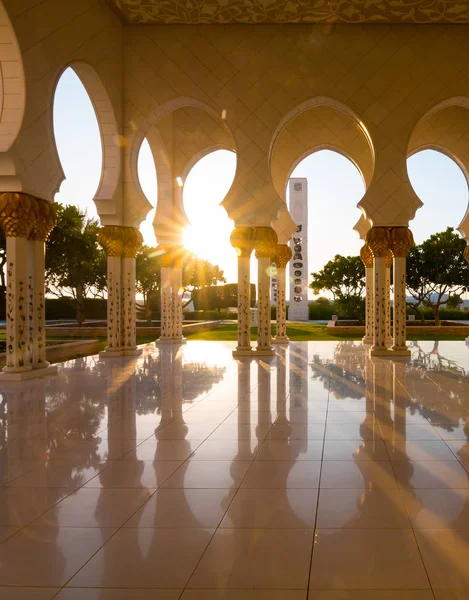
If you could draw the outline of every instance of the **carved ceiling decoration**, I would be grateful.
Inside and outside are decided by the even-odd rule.
[[[129,24],[176,24],[275,23],[455,23],[469,23],[469,0],[109,0],[121,13]]]

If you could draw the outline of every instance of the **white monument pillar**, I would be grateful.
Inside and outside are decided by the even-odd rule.
[[[305,321],[309,320],[308,298],[308,262],[307,258],[308,244],[308,238],[307,233],[308,225],[307,182],[307,178],[292,178],[289,182],[290,199],[289,208],[291,216],[297,226],[297,230],[290,242],[291,249],[293,255],[290,264],[290,297],[288,313],[288,319],[291,321]]]

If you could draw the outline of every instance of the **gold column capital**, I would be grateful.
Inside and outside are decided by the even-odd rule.
[[[271,258],[274,256],[278,242],[278,238],[275,230],[271,227],[264,227],[254,227],[253,237],[254,247],[256,254],[256,258]]]
[[[412,231],[407,227],[391,227],[389,234],[389,246],[393,257],[406,257],[411,249],[414,245],[414,241]]]
[[[112,225],[108,225],[101,228],[98,234],[98,241],[104,249],[108,257],[119,257],[134,258],[141,247],[143,242],[143,238],[141,233],[137,228]]]
[[[272,259],[275,264],[276,264],[277,268],[285,268],[292,257],[292,250],[288,245],[284,244],[277,244],[274,255]]]
[[[18,192],[4,192],[0,194],[0,226],[3,230],[6,237],[19,237],[29,239],[45,241],[56,222],[56,206],[53,202],[37,198],[29,194]]]
[[[98,242],[104,249],[108,257],[118,257],[122,256],[123,247],[123,243],[120,226],[107,225],[101,228],[98,233]]]
[[[141,233],[138,229],[131,227],[122,227],[122,235],[123,245],[122,256],[125,258],[135,258],[137,253],[141,248],[143,244],[143,237]]]
[[[235,227],[230,236],[230,241],[231,245],[235,248],[238,257],[243,258],[249,258],[254,248],[254,242],[253,238],[254,230],[252,227],[246,226]]]
[[[360,253],[360,257],[366,269],[367,268],[373,268],[373,255],[369,246],[365,242],[365,245],[361,248]]]
[[[389,249],[385,256],[385,265],[388,269],[392,267],[393,261],[393,255],[390,249]]]
[[[366,243],[369,247],[371,251],[374,258],[385,258],[389,248],[389,227],[384,227],[379,226],[373,227],[367,232]]]

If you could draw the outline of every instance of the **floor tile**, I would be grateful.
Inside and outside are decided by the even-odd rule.
[[[214,423],[210,424],[196,423],[198,424],[175,423],[171,423],[159,431],[155,437],[159,440],[203,440],[210,436],[218,426]]]
[[[128,489],[88,488],[84,487],[69,496],[34,521],[31,525],[38,526],[71,527],[119,527],[139,509],[155,490],[144,489]]]
[[[4,526],[0,527],[0,543],[2,543],[9,538],[18,531],[22,527],[20,526],[15,526],[3,527]]]
[[[467,429],[463,427],[455,427],[440,425],[435,425],[434,428],[439,435],[443,440],[454,440],[469,441],[468,436]]]
[[[254,457],[256,461],[316,461],[321,460],[323,450],[324,442],[319,440],[276,440],[268,439],[261,444],[258,454]]]
[[[245,439],[250,440],[261,440],[265,438],[269,431],[271,426],[268,424],[253,425],[249,428],[239,428],[237,423],[230,423],[226,424],[222,424],[211,433],[209,440],[241,440]]]
[[[241,528],[260,529],[275,528],[298,529],[314,528],[318,493],[316,489],[239,489],[220,525],[221,528]]]
[[[201,444],[190,458],[191,461],[206,460],[239,461],[252,461],[257,454],[259,447],[259,442],[256,440],[252,441],[246,440],[222,440],[208,439]]]
[[[162,590],[154,589],[150,590],[134,589],[118,590],[120,589],[86,588],[64,588],[54,600],[179,600],[182,590]]]
[[[275,423],[272,427],[268,434],[268,440],[302,440],[306,439],[313,440],[323,440],[325,428],[324,424],[310,423],[307,422],[303,423]]]
[[[455,461],[414,461],[410,462],[402,461],[397,461],[393,463],[393,468],[400,486],[404,488],[427,488],[442,489],[449,488],[462,489],[469,488],[469,475],[459,463]]]
[[[235,491],[222,489],[167,489],[161,488],[146,502],[125,525],[125,527],[185,528],[214,528],[218,526],[225,512],[229,506],[234,496]]]
[[[0,545],[0,585],[57,587],[64,585],[114,533],[116,529],[86,528],[26,527]]]
[[[126,528],[119,531],[85,566],[68,584],[73,587],[87,586],[92,587],[151,588],[183,588],[194,570],[213,534],[213,530],[205,529],[166,529],[144,528]]]
[[[393,442],[387,441],[386,444],[389,454],[391,460],[429,461],[438,460],[440,461],[455,460],[455,457],[445,442],[436,440],[416,440],[414,441],[409,440],[405,441],[399,441]]]
[[[326,488],[337,489],[344,488],[367,489],[371,488],[388,489],[393,489],[398,488],[398,486],[390,461],[325,461],[322,466],[321,481],[321,488]]]
[[[416,536],[431,583],[433,589],[448,589],[465,590],[469,596],[469,530],[423,529],[415,532]]]
[[[210,488],[235,489],[239,487],[251,463],[246,461],[186,461],[164,484],[163,488]]]
[[[0,527],[21,526],[26,525],[51,508],[71,492],[71,490],[66,488],[37,488],[7,487],[0,490]]]
[[[374,424],[354,423],[348,423],[344,424],[338,423],[330,423],[328,422],[326,426],[325,439],[328,440],[367,440],[381,440],[382,438],[380,427],[376,421]]]
[[[413,590],[411,591],[397,590],[311,590],[309,591],[308,600],[435,600],[432,591],[428,590]]]
[[[9,587],[0,587],[0,598],[7,600],[50,600],[57,597],[56,595],[60,588],[36,588],[28,587],[30,588],[23,587],[19,588]]]
[[[234,590],[226,589],[213,590],[204,589],[198,590],[190,589],[186,589],[182,595],[180,600],[305,600],[305,592],[298,590],[242,590],[238,589]]]
[[[430,423],[426,422],[427,423],[415,424],[410,424],[406,426],[405,433],[401,433],[394,428],[393,427],[381,424],[382,433],[385,440],[433,440],[437,441],[441,439],[437,432]]]
[[[316,527],[323,529],[327,528],[332,529],[350,528],[355,529],[410,529],[411,527],[402,498],[401,490],[382,490],[381,489],[320,489],[319,503]]]
[[[151,439],[145,441],[136,447],[135,451],[124,455],[121,460],[125,461],[129,460],[158,461],[185,461],[203,442],[203,440],[184,440],[162,439],[157,440]]]
[[[195,588],[290,589],[306,589],[308,580],[308,572],[313,538],[311,530],[239,529],[218,529],[188,584],[189,589]]]
[[[250,468],[242,484],[242,488],[260,489],[265,488],[317,488],[319,483],[319,477],[321,466],[320,461],[300,461],[296,462],[278,461],[255,461]]]
[[[78,466],[72,461],[51,461],[45,465],[34,469],[9,483],[9,487],[40,488],[67,488],[72,491],[82,486],[92,479],[101,472],[107,469],[113,463],[104,462],[94,466],[84,467]]]
[[[324,455],[323,460],[328,461],[389,461],[389,456],[385,445],[382,440],[361,441],[355,440],[326,440],[324,446]]]
[[[154,489],[158,487],[172,475],[179,467],[183,463],[180,461],[125,461],[121,460],[114,463],[97,477],[89,481],[85,487],[90,488],[147,488]]]
[[[403,491],[403,498],[413,527],[417,529],[464,529],[469,528],[469,489],[412,489],[414,490]]]
[[[312,562],[310,585],[311,589],[382,590],[391,589],[426,589],[430,587],[415,539],[412,531],[405,530],[353,529],[317,529]]]
[[[372,417],[372,413],[362,410],[349,411],[343,410],[344,411],[328,412],[327,417],[327,424],[360,424],[371,417]]]

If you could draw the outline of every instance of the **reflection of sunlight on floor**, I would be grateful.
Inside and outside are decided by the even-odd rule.
[[[199,341],[191,341],[183,347],[183,364],[192,363],[205,363],[211,366],[228,366],[232,361],[232,357],[233,343],[218,343],[215,345],[209,342]]]

